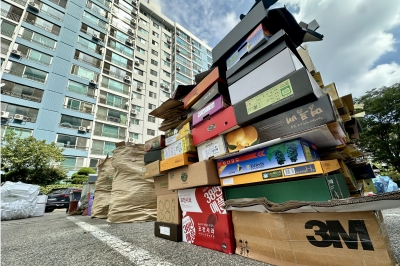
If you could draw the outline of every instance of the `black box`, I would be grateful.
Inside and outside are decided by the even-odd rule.
[[[177,242],[181,242],[182,240],[182,225],[159,222],[156,221],[154,224],[154,235],[161,238]]]
[[[269,85],[262,90],[248,97],[236,104],[234,104],[234,109],[238,126],[241,126],[257,122],[272,116],[289,110],[293,108],[316,100],[321,96],[325,95],[321,89],[306,68],[302,68]],[[276,100],[276,102],[271,101]]]
[[[370,164],[367,164],[363,165],[358,165],[349,167],[357,180],[366,179],[371,179],[376,177]]]
[[[144,159],[145,165],[146,165],[155,161],[159,160],[161,161],[162,159],[161,152],[163,148],[160,148],[156,149],[150,150],[144,153]]]
[[[196,112],[202,108],[208,103],[212,100],[216,98],[221,95],[227,103],[230,103],[230,100],[229,93],[227,85],[221,82],[216,82],[196,103],[191,107],[189,116],[191,116]]]

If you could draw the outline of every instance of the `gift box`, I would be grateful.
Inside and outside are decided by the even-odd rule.
[[[192,136],[190,135],[185,135],[185,136],[181,138],[177,141],[162,150],[162,160],[165,160],[172,157],[185,153],[196,153],[197,151],[196,147],[193,144]]]
[[[222,96],[225,102],[230,103],[230,98],[228,88],[226,84],[221,82],[217,82],[195,103],[190,109],[190,114],[187,116],[193,116],[193,114],[202,108],[211,101],[216,98],[220,96]]]
[[[228,153],[228,151],[223,135],[220,135],[210,140],[204,142],[198,146],[197,145],[197,150],[199,158],[199,161],[207,160],[213,157],[220,156]]]
[[[213,115],[221,111],[227,107],[228,106],[224,101],[223,97],[219,95],[219,97],[213,100],[204,107],[198,111],[194,113],[192,121],[192,127],[196,127],[199,124],[204,120],[208,119]]]

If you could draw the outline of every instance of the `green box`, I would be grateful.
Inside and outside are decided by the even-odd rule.
[[[277,203],[282,203],[290,200],[307,201],[326,201],[334,199],[339,199],[348,198],[350,194],[343,174],[333,174],[335,175],[321,176],[316,176],[310,179],[294,180],[285,182],[273,183],[269,183],[250,186],[230,187],[225,188],[225,196],[226,200],[232,199],[265,197],[270,201]]]

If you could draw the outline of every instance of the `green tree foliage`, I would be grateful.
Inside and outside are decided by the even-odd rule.
[[[10,181],[15,182],[20,181],[26,183],[44,185],[51,184],[62,179],[66,178],[66,173],[63,169],[50,166],[50,162],[60,162],[66,159],[62,156],[62,150],[53,143],[48,144],[43,140],[41,141],[31,136],[27,138],[23,138],[12,130],[9,130],[5,135],[1,147],[1,158],[2,156],[1,168],[6,172],[2,177],[2,181]]]
[[[96,172],[94,169],[87,167],[83,167],[80,169],[75,173],[71,176],[72,180],[72,184],[83,184],[83,183],[88,181],[88,175],[91,174],[96,174]]]
[[[357,144],[364,150],[373,154],[374,160],[381,162],[385,162],[392,166],[400,174],[400,82],[389,87],[384,87],[367,91],[365,95],[359,98],[356,102],[364,104],[365,117],[360,121],[364,131],[361,133],[361,137]]]
[[[40,192],[45,195],[49,193],[51,190],[61,188],[82,188],[82,185],[76,184],[64,184],[66,185],[58,184],[51,184],[53,185],[49,185],[41,186],[40,188]]]

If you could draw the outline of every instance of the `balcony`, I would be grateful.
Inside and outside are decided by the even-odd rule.
[[[27,74],[23,72],[19,71],[12,70],[10,69],[6,69],[5,72],[12,75],[24,78],[29,79],[33,81],[41,83],[45,83],[46,81],[46,79],[36,77],[30,74]]]
[[[20,20],[21,16],[11,11],[6,11],[8,10],[1,9],[1,16],[5,17],[16,22],[19,22]]]
[[[51,64],[51,62],[47,62],[43,60],[38,59],[33,57],[31,57],[21,52],[21,58],[24,58],[28,60],[33,61],[36,63],[47,66],[50,66]]]
[[[85,106],[76,107],[69,105],[69,106],[67,105],[62,106],[66,109],[70,109],[71,110],[80,112],[90,114],[92,114],[93,107],[91,108],[83,107]]]
[[[107,149],[92,148],[91,150],[91,154],[96,155],[112,155],[112,153],[114,149],[111,150]]]
[[[119,108],[126,110],[130,109],[129,108],[129,104],[128,106],[126,103],[110,101],[104,98],[99,98],[99,103],[114,107]]]
[[[33,20],[26,18],[25,21],[26,22],[37,27],[42,29],[48,32],[52,33],[56,35],[59,35],[59,30],[55,30],[51,28],[44,25],[38,23]]]
[[[59,127],[65,128],[78,130],[81,126],[73,125],[69,123],[65,122],[62,123],[61,124],[60,122]]]
[[[105,55],[105,59],[110,62],[119,66],[120,66],[129,70],[133,70],[133,69],[132,65],[129,65],[128,63],[121,61],[118,60],[109,55]]]
[[[116,123],[124,125],[127,125],[127,121],[126,120],[124,124],[121,119],[117,117],[103,115],[97,114],[96,117],[98,120],[110,122]]]
[[[69,149],[84,150],[88,150],[89,148],[90,147],[82,146],[74,145],[63,143],[58,142],[56,143],[57,147]]]
[[[101,61],[97,59],[94,59],[91,61],[87,60],[76,55],[73,57],[77,60],[85,63],[95,67],[97,68],[101,68]],[[96,61],[97,62],[94,62],[92,61]]]
[[[27,122],[35,123],[37,119],[37,117],[22,116],[24,117],[22,118],[24,119],[18,121]],[[9,118],[13,118],[15,114],[16,113],[12,113],[10,111],[9,115]],[[14,118],[14,124],[17,121],[19,120],[15,120]]]
[[[19,33],[18,37],[41,46],[47,49],[54,50],[55,50],[55,48],[51,46],[47,45],[46,44],[36,40],[34,38],[30,38],[24,35],[20,34]]]
[[[24,6],[26,5],[27,1],[21,0],[11,0],[11,1],[21,5]]]
[[[101,85],[104,88],[106,88],[119,93],[124,93],[122,94],[128,95],[129,93],[129,87],[127,88],[121,88],[123,89],[107,84],[109,83],[102,82]],[[104,78],[103,79],[104,81]]]
[[[95,8],[93,8],[92,3],[88,1],[86,4],[86,7],[95,13],[101,16],[106,19],[107,19],[107,11],[104,10],[104,11],[105,12],[100,12],[104,9],[101,9],[101,11],[100,10],[98,10]]]
[[[180,59],[177,57],[176,58],[176,62],[177,62],[183,65],[184,66],[191,68],[192,66],[192,64],[190,62],[184,61]]]
[[[92,133],[96,136],[99,136],[113,138],[125,140],[126,136],[126,134],[120,133],[105,132],[98,130],[96,130]]]
[[[89,46],[78,41],[77,44],[87,49],[96,53],[100,55],[102,54],[102,52],[101,48],[95,47],[97,48],[93,48]]]
[[[80,31],[92,37],[93,38],[94,38],[93,35],[93,33],[89,32],[89,31],[82,28],[81,27]],[[104,37],[102,37],[98,35],[97,39],[101,42],[104,43]]]
[[[1,28],[1,35],[8,36],[6,37],[12,38],[14,34],[14,32],[4,28]]]
[[[7,55],[8,51],[9,51],[9,47],[7,48],[5,48],[1,47],[1,54],[3,55]]]
[[[110,45],[107,46],[110,47],[110,48],[123,54],[129,56],[133,56],[133,51],[131,54],[128,49],[128,51],[119,47],[114,46]]]
[[[121,75],[111,71],[109,69],[103,68],[103,73],[116,78],[122,80],[124,80],[126,76],[127,75]],[[131,76],[130,74],[129,76]]]
[[[110,8],[111,6],[111,2],[106,0],[93,0],[95,1],[102,4],[107,7]]]
[[[35,97],[30,95],[22,94],[13,92],[9,90],[1,90],[1,94],[5,95],[22,99],[36,102],[40,103],[42,99],[42,98]]]

